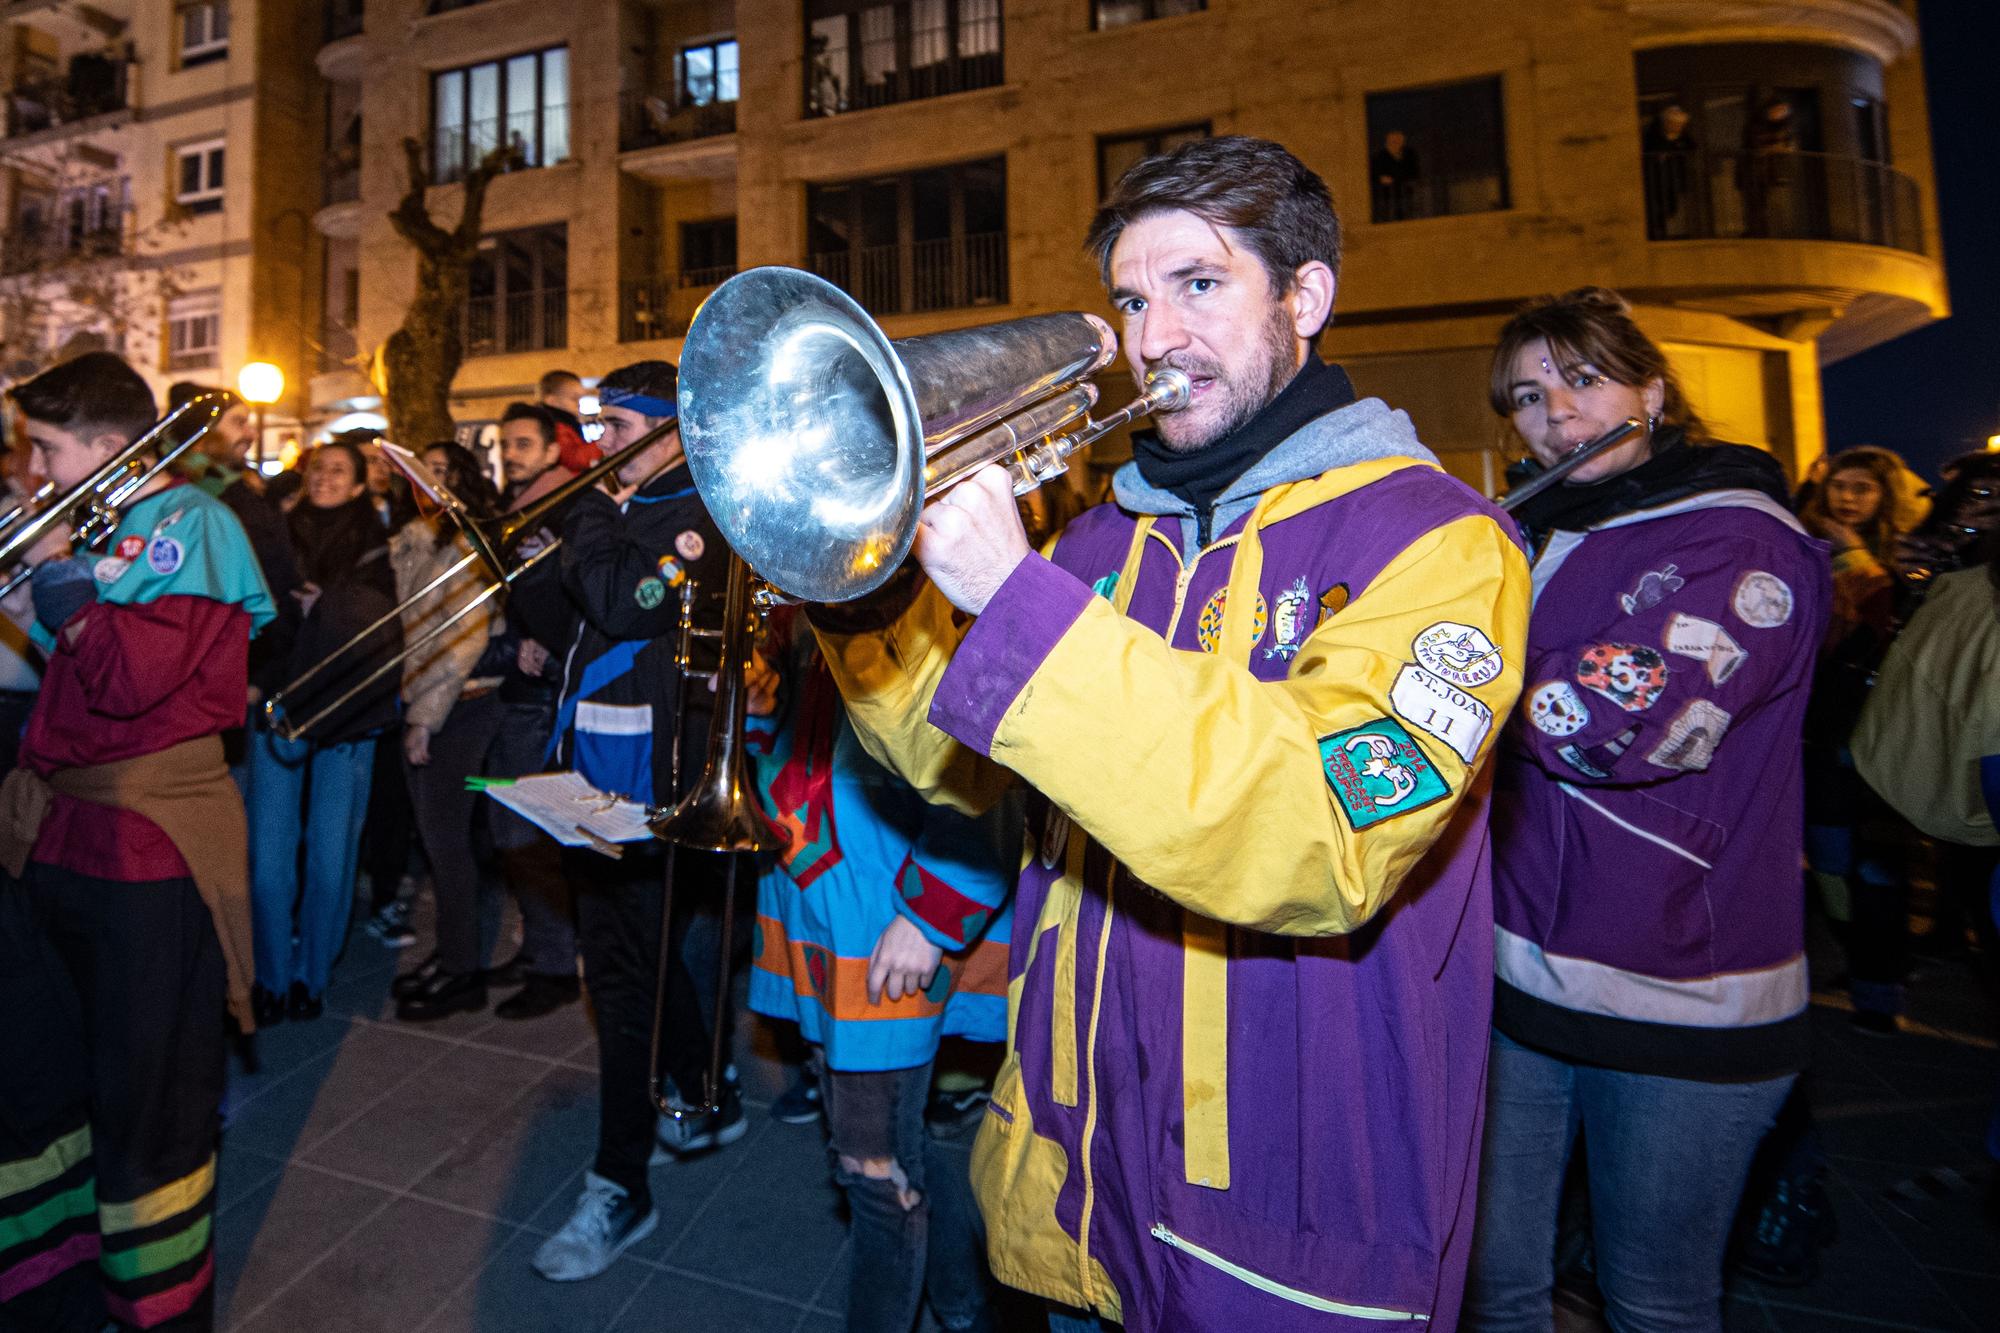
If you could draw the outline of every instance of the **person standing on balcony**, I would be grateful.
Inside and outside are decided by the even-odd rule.
[[[1800,147],[1791,103],[1782,96],[1773,96],[1763,103],[1745,130],[1745,152],[1739,168],[1745,207],[1745,235],[1752,237],[1793,237],[1801,235],[1797,219],[1799,174],[1796,156]]]
[[[1694,154],[1698,146],[1690,129],[1691,117],[1678,103],[1669,103],[1661,108],[1644,134],[1645,188],[1649,239],[1663,239],[1687,236],[1691,230],[1682,209],[1692,186]]]
[[[1401,130],[1391,130],[1384,135],[1383,144],[1371,157],[1370,166],[1375,198],[1374,221],[1396,221],[1429,215],[1418,197],[1421,172],[1416,151],[1407,145],[1406,135]]]

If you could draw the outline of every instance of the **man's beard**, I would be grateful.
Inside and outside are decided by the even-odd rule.
[[[1272,314],[1263,331],[1261,348],[1265,356],[1262,385],[1228,377],[1222,364],[1202,357],[1171,355],[1147,368],[1151,370],[1167,367],[1179,369],[1191,377],[1212,380],[1211,394],[1223,393],[1228,412],[1216,425],[1194,434],[1176,434],[1174,428],[1185,420],[1177,413],[1162,414],[1154,423],[1160,438],[1169,451],[1182,455],[1197,452],[1234,433],[1256,416],[1278,396],[1297,374],[1297,339],[1290,310],[1282,302],[1274,303]],[[1244,376],[1255,376],[1257,366],[1245,367]]]

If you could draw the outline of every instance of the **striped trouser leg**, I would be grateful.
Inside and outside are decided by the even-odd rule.
[[[79,1127],[50,1140],[40,1152],[0,1162],[0,1328],[93,1328],[96,1293],[91,1270],[100,1253],[89,1128]]]
[[[101,1248],[98,1258],[107,1310],[122,1324],[141,1329],[205,1325],[211,1317],[209,1309],[213,1272],[212,1226],[215,1160],[211,1152],[191,1171],[125,1202],[100,1197],[97,1208]]]

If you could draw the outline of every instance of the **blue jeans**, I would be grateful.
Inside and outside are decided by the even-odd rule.
[[[367,807],[375,738],[325,745],[305,740],[290,743],[260,724],[248,734],[250,860],[256,980],[266,990],[282,994],[297,980],[314,996],[324,993],[334,959],[342,947],[352,910],[360,833]],[[302,836],[305,850],[303,896],[300,891],[299,853]],[[297,947],[293,944],[295,908]]]
[[[1550,1328],[1557,1213],[1567,1161],[1580,1130],[1588,1146],[1588,1175],[1599,1285],[1606,1300],[1605,1319],[1615,1333],[1721,1332],[1722,1265],[1727,1238],[1752,1157],[1794,1081],[1794,1075],[1749,1083],[1710,1083],[1582,1066],[1523,1047],[1496,1031],[1492,1037],[1478,1210],[1462,1327],[1496,1333]]]

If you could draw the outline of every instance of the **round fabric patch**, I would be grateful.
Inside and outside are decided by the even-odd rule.
[[[822,946],[807,944],[802,946],[808,981],[815,995],[824,1001],[829,991],[832,971],[830,956],[827,950]]]
[[[131,560],[112,556],[98,560],[93,568],[94,579],[98,582],[108,584],[115,582],[130,568]]]
[[[1551,680],[1535,688],[1529,696],[1528,711],[1530,722],[1538,730],[1550,736],[1565,737],[1572,735],[1588,725],[1591,715],[1573,686],[1562,680]]]
[[[1202,652],[1215,652],[1220,643],[1228,594],[1226,587],[1217,590],[1204,605],[1197,623],[1197,639]],[[1255,605],[1250,643],[1254,647],[1263,637],[1268,623],[1268,606],[1260,592]]]
[[[161,536],[154,539],[147,551],[148,566],[155,572],[163,575],[172,574],[180,568],[184,558],[184,549],[178,541],[170,537]]]
[[[701,534],[694,530],[685,530],[676,537],[674,542],[675,550],[684,558],[691,561],[700,559],[705,551],[705,541]]]
[[[136,534],[130,534],[119,541],[114,553],[117,558],[129,562],[138,558],[145,551],[146,539]]]
[[[660,577],[671,587],[678,588],[687,578],[682,566],[670,556],[662,556],[658,562]]]
[[[635,588],[635,600],[641,608],[650,610],[659,606],[666,599],[666,585],[660,578],[648,576],[640,581]]]
[[[1421,632],[1413,641],[1412,650],[1418,663],[1433,674],[1463,689],[1476,688],[1493,680],[1501,671],[1503,665],[1499,649],[1484,632],[1475,627],[1455,622],[1438,622]]]
[[[1751,627],[1760,628],[1780,627],[1788,622],[1794,610],[1794,595],[1788,585],[1776,575],[1760,570],[1749,570],[1740,577],[1734,589],[1731,606],[1738,618]]]
[[[1669,671],[1662,653],[1644,645],[1604,643],[1592,645],[1584,650],[1576,671],[1577,683],[1609,699],[1629,713],[1650,709],[1668,683]]]

